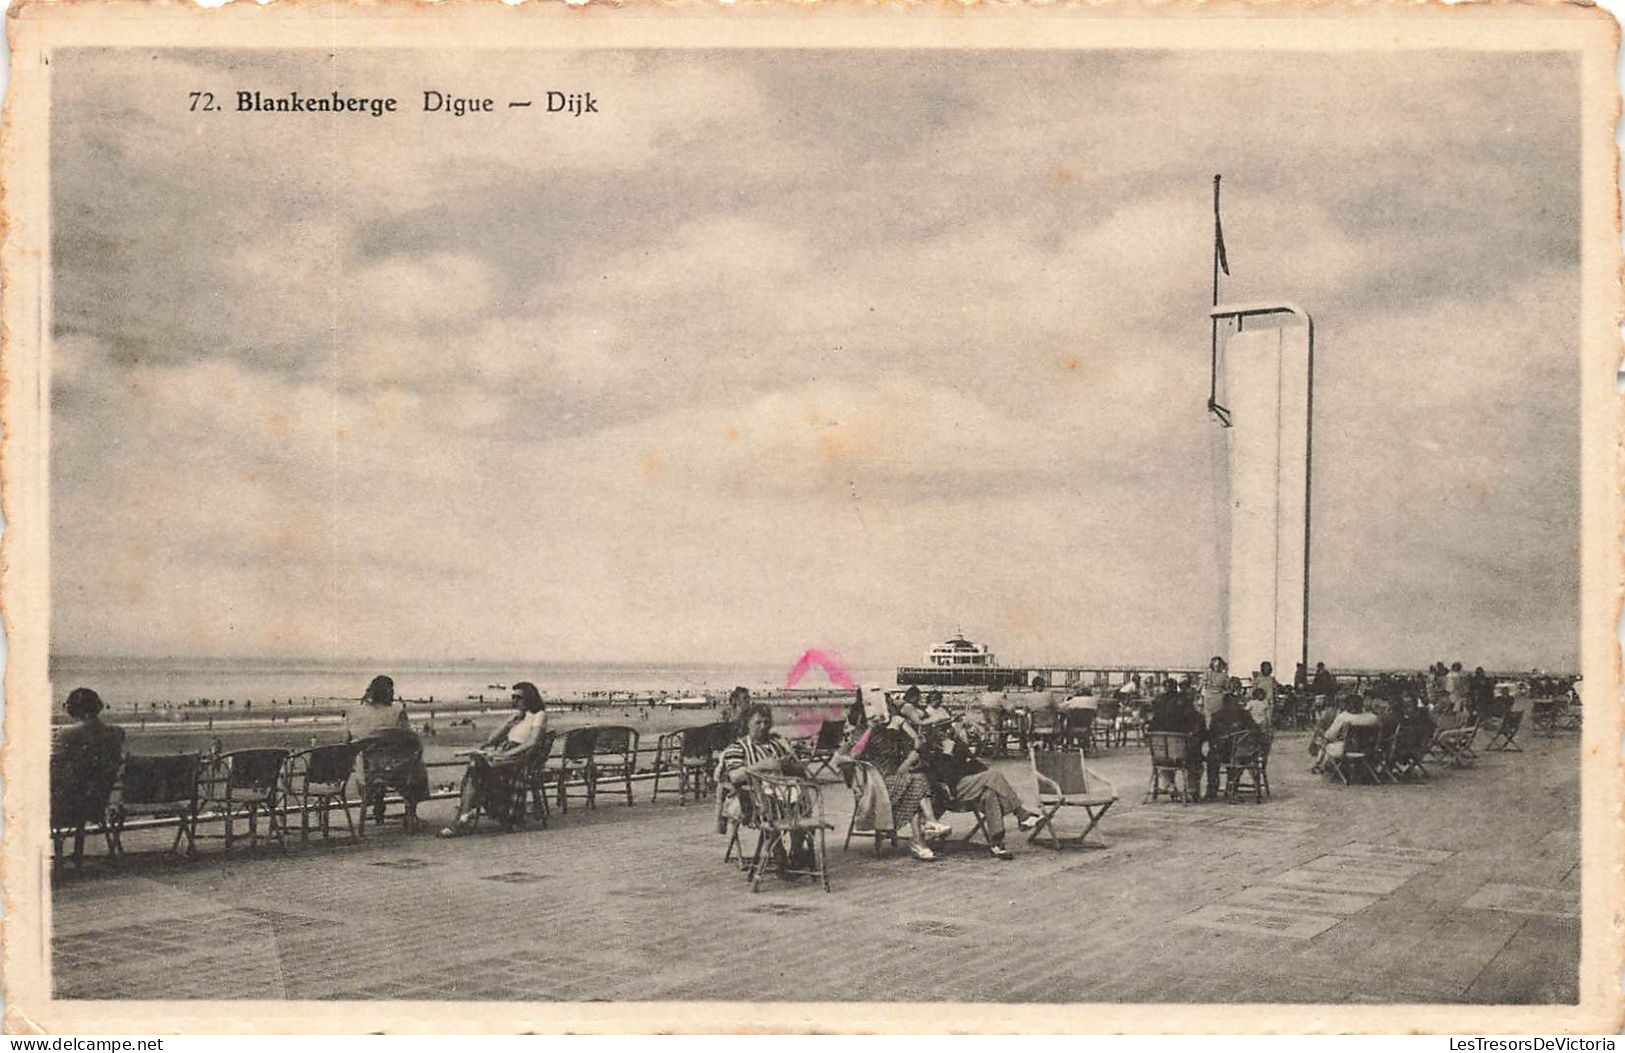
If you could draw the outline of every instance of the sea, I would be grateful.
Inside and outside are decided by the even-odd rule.
[[[546,698],[587,699],[615,694],[724,695],[735,686],[745,686],[755,693],[785,689],[792,665],[755,663],[659,663],[491,662],[475,660],[448,662],[350,661],[337,663],[277,658],[172,658],[53,655],[49,663],[53,697],[59,704],[74,687],[93,687],[112,710],[168,704],[176,707],[203,700],[260,703],[294,700],[359,699],[375,674],[391,675],[399,698],[413,700],[459,701],[484,697],[505,700],[513,682],[532,681]],[[856,683],[893,683],[896,667],[846,671]],[[807,690],[833,687],[825,668],[814,663],[795,686]]]

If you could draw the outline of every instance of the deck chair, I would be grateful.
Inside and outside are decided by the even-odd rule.
[[[564,735],[556,766],[550,766],[549,777],[557,780],[557,803],[562,813],[568,813],[569,785],[578,778],[582,788],[581,795],[590,808],[594,806],[595,784],[593,769],[596,738],[598,730],[595,725],[568,730]]]
[[[120,781],[109,809],[109,832],[112,849],[116,855],[124,854],[122,835],[129,818],[175,818],[177,822],[176,834],[169,851],[179,854],[182,838],[186,840],[185,858],[195,858],[197,854],[195,839],[201,762],[197,753],[161,756],[126,756]]]
[[[1123,708],[1120,700],[1111,696],[1101,698],[1093,726],[1094,736],[1099,744],[1109,748],[1121,746],[1124,741],[1120,718]]]
[[[1043,833],[1047,832],[1055,850],[1059,852],[1064,844],[1056,831],[1054,820],[1063,807],[1081,807],[1088,818],[1088,823],[1075,842],[1079,848],[1105,848],[1100,842],[1088,843],[1086,838],[1118,798],[1115,787],[1109,780],[1089,770],[1083,751],[1059,750],[1044,750],[1034,747],[1029,751],[1033,773],[1038,785],[1039,820],[1029,834],[1029,843],[1033,842]]]
[[[806,759],[808,778],[816,778],[820,771],[833,771],[832,765],[848,726],[844,719],[823,720],[812,744],[811,752]]]
[[[1225,783],[1225,797],[1233,804],[1243,795],[1250,795],[1255,802],[1261,804],[1269,795],[1266,767],[1272,737],[1264,731],[1241,731],[1226,737],[1225,758],[1221,765]]]
[[[1411,723],[1401,725],[1394,738],[1385,769],[1389,776],[1396,781],[1414,778],[1420,781],[1428,781],[1428,774],[1423,761],[1433,738],[1427,724]]]
[[[850,766],[842,765],[850,780],[848,784],[853,794],[853,810],[843,846],[843,851],[848,851],[854,834],[873,834],[875,854],[879,856],[884,839],[889,838],[891,846],[895,847],[898,839],[895,821],[888,825],[876,821],[870,828],[859,829],[859,821],[865,800],[872,792],[885,807],[874,809],[878,813],[890,818],[891,812],[889,794],[883,778],[873,764],[860,760],[854,760]]]
[[[701,799],[707,780],[707,772],[712,763],[710,743],[712,733],[710,724],[685,728],[659,736],[657,740],[654,766],[652,802],[658,800],[663,781],[676,776],[679,805],[686,805],[689,793],[697,801]]]
[[[324,841],[330,838],[330,812],[336,804],[345,818],[352,843],[358,840],[357,828],[350,814],[349,782],[362,746],[359,742],[314,747],[289,754],[282,767],[282,803],[297,805],[300,815],[300,842],[308,842],[310,827],[310,813],[313,806],[318,810],[319,830]]]
[[[595,807],[599,782],[607,778],[623,782],[626,805],[634,805],[632,779],[637,767],[639,734],[635,729],[625,726],[600,726],[596,730],[589,773],[592,785],[589,797],[589,807]]]
[[[1195,792],[1191,782],[1191,760],[1198,747],[1194,737],[1180,732],[1147,732],[1145,736],[1152,763],[1150,787],[1142,803],[1154,802],[1161,794],[1188,804],[1195,802]],[[1169,788],[1161,789],[1159,775],[1165,773],[1169,776]]]
[[[72,862],[75,867],[82,865],[84,843],[88,827],[95,827],[101,832],[106,842],[108,858],[116,858],[115,842],[108,823],[108,810],[119,775],[120,759],[115,756],[100,758],[108,766],[88,779],[76,773],[70,773],[70,767],[61,756],[52,756],[50,762],[50,823],[54,857],[58,864],[63,860],[63,844],[70,836],[73,840]]]
[[[1479,728],[1479,722],[1475,721],[1456,728],[1438,730],[1430,747],[1430,752],[1448,760],[1454,768],[1470,768],[1476,763],[1477,755],[1473,747]]]
[[[1516,741],[1516,736],[1521,726],[1523,715],[1522,710],[1512,710],[1502,717],[1500,724],[1484,748],[1486,751],[1509,752],[1524,752]]]
[[[282,784],[281,771],[289,750],[267,748],[233,751],[211,759],[205,764],[200,776],[199,791],[199,810],[215,809],[223,818],[225,851],[228,858],[235,840],[234,824],[240,810],[246,816],[251,850],[259,843],[258,820],[262,814],[266,821],[266,840],[275,840],[285,853],[287,848],[286,829],[279,799]]]
[[[752,775],[746,785],[755,815],[758,837],[750,872],[753,892],[757,892],[764,872],[772,867],[782,875],[819,877],[827,894],[830,890],[825,834],[833,828],[824,818],[820,783],[810,780],[786,776]],[[798,840],[812,856],[811,865],[793,855]]]
[[[1373,764],[1381,729],[1378,725],[1366,726],[1349,726],[1344,729],[1343,750],[1341,757],[1327,756],[1326,762],[1344,785],[1352,785],[1351,775],[1356,776],[1364,772],[1373,783],[1381,782]]]

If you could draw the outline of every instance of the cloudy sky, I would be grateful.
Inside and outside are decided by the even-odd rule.
[[[955,628],[992,644],[1006,661],[1201,661],[1216,646],[1220,603],[1211,426],[1205,419],[1212,173],[1224,172],[1229,299],[1293,298],[1317,314],[1313,657],[1337,664],[1574,665],[1577,633],[1578,73],[1566,56],[732,52],[433,54],[126,51],[54,55],[53,650],[77,654],[777,661],[818,645],[867,668],[910,660]],[[386,118],[232,113],[236,90],[320,92],[399,96],[405,112]],[[578,119],[500,106],[550,89],[593,92],[601,112]],[[498,114],[460,119],[418,112],[424,89],[498,98]],[[225,112],[188,113],[188,90],[213,90]]]

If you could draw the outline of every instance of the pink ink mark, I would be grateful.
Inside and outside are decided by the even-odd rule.
[[[803,653],[787,675],[785,686],[786,690],[795,687],[814,663],[823,668],[830,683],[839,688],[846,690],[856,689],[857,685],[838,658],[817,649],[809,649]]]
[[[817,665],[823,669],[831,685],[844,690],[853,690],[858,686],[838,657],[816,649],[809,649],[803,653],[786,676],[785,689],[791,689],[799,683],[813,665]],[[837,719],[844,711],[838,708],[804,711],[795,715],[794,722],[798,735],[816,735],[825,719]]]

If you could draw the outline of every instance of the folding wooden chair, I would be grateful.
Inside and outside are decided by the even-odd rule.
[[[1479,729],[1479,723],[1474,721],[1461,727],[1438,730],[1429,751],[1448,760],[1454,768],[1468,768],[1474,766],[1477,756],[1472,747]]]
[[[1424,724],[1412,723],[1401,725],[1394,739],[1386,768],[1387,773],[1395,780],[1415,778],[1420,781],[1428,781],[1428,774],[1423,762],[1431,741],[1430,729]]]
[[[1192,736],[1179,732],[1147,732],[1145,736],[1152,764],[1150,787],[1142,803],[1153,802],[1164,793],[1171,800],[1177,799],[1187,804],[1196,800],[1191,782],[1191,757],[1198,747]],[[1167,774],[1169,778],[1168,789],[1161,789],[1159,774]]]
[[[1373,783],[1381,782],[1373,765],[1381,728],[1376,725],[1363,726],[1346,726],[1342,740],[1343,750],[1340,757],[1327,756],[1327,762],[1344,785],[1352,785],[1351,775],[1358,775],[1363,771]]]
[[[844,719],[823,720],[812,744],[812,749],[806,760],[808,778],[816,778],[821,770],[833,772],[833,761],[848,726]]]
[[[200,776],[199,795],[200,810],[216,809],[223,818],[225,851],[228,858],[235,840],[234,823],[240,809],[248,820],[250,849],[256,847],[259,841],[258,818],[263,815],[266,821],[266,839],[276,841],[283,851],[287,850],[286,827],[280,808],[281,770],[289,750],[268,748],[233,751],[211,759],[205,765]]]
[[[120,784],[109,807],[109,831],[112,849],[116,855],[125,854],[121,836],[129,819],[173,817],[178,820],[177,831],[169,852],[179,853],[182,837],[186,839],[185,859],[195,858],[197,854],[195,837],[199,799],[200,757],[195,753],[162,756],[126,756]]]
[[[330,812],[336,804],[345,818],[351,841],[358,841],[357,828],[351,817],[348,790],[350,779],[361,748],[360,742],[313,747],[289,754],[282,767],[282,803],[296,803],[300,813],[300,843],[308,842],[311,806],[318,809],[320,834],[325,841],[330,837]]]
[[[1030,750],[1032,769],[1038,785],[1039,820],[1028,835],[1030,844],[1047,830],[1054,850],[1060,851],[1063,843],[1056,831],[1054,820],[1063,807],[1075,806],[1083,808],[1089,823],[1075,840],[1079,848],[1104,848],[1104,844],[1086,842],[1088,836],[1118,798],[1114,785],[1107,779],[1089,770],[1082,750],[1042,750],[1035,747]]]
[[[890,810],[889,794],[883,778],[873,764],[857,759],[848,769],[850,776],[849,784],[854,798],[853,810],[843,846],[843,851],[849,850],[851,840],[855,833],[872,833],[876,856],[880,854],[883,841],[889,836],[890,844],[895,847],[898,839],[895,823],[890,828],[875,826],[870,830],[860,831],[857,826],[863,801],[872,788],[878,796],[886,801],[888,814]]]
[[[1523,752],[1522,747],[1516,743],[1516,736],[1521,726],[1523,715],[1522,710],[1512,710],[1503,716],[1499,726],[1484,748],[1487,751]]]
[[[631,807],[634,803],[632,776],[636,773],[639,735],[634,728],[623,726],[601,726],[596,729],[589,774],[592,783],[588,807],[594,807],[600,781],[607,778],[623,781],[626,804]]]
[[[811,780],[786,776],[752,775],[746,786],[756,818],[758,839],[751,867],[752,892],[759,891],[760,880],[767,869],[772,866],[782,875],[792,876],[801,875],[820,878],[826,893],[830,891],[825,832],[834,828],[823,817],[821,784]],[[813,866],[799,865],[793,853],[799,841],[813,854]],[[777,853],[772,849],[776,842],[780,846]],[[781,852],[784,858],[774,859]]]

